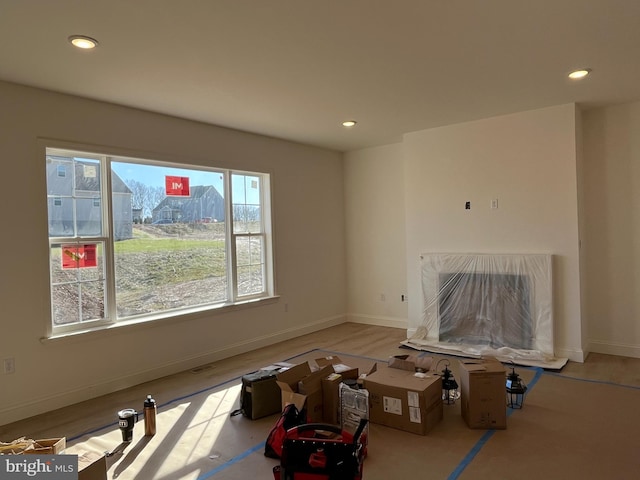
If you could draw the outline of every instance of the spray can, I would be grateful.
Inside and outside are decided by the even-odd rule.
[[[145,432],[145,436],[151,436],[155,435],[156,431],[156,403],[151,395],[147,395],[147,397],[144,402],[144,416]]]

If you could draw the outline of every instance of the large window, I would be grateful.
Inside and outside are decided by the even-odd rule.
[[[84,152],[47,148],[46,157],[52,324],[52,333],[94,328],[124,320],[163,317],[185,313],[198,309],[218,307],[273,295],[271,259],[269,174],[185,166]]]

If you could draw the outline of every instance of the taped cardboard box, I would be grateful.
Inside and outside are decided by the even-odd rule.
[[[332,365],[328,365],[313,373],[308,362],[304,362],[276,375],[276,382],[281,391],[281,404],[282,410],[288,403],[294,403],[299,410],[306,408],[309,422],[323,422],[323,408],[322,379],[327,377],[334,372]]]
[[[421,435],[425,435],[443,419],[442,387],[442,380],[440,376],[433,374],[413,372],[385,366],[381,366],[373,373],[364,378],[364,386],[369,391],[370,413],[370,422],[380,424]]]
[[[507,429],[506,402],[506,368],[494,358],[476,360],[460,360],[460,371],[459,375],[461,398],[461,415],[470,429]]]

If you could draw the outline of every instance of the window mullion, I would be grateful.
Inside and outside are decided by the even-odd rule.
[[[105,157],[101,164],[101,169],[103,181],[101,196],[103,225],[102,232],[105,237],[104,248],[105,276],[105,318],[112,322],[117,320],[115,277],[114,246],[113,245],[113,223],[112,192],[111,157]]]
[[[228,247],[227,252],[227,268],[229,279],[227,286],[228,290],[228,301],[231,303],[235,302],[238,296],[237,279],[237,257],[235,235],[234,229],[233,206],[232,176],[232,172],[227,170],[225,173],[225,191],[227,192],[225,204],[226,211],[225,214],[225,229]]]

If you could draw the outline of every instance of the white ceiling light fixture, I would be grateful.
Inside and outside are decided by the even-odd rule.
[[[581,69],[575,70],[570,73],[569,73],[568,77],[575,80],[584,78],[585,77],[590,74],[592,70],[589,68],[585,68]]]
[[[82,35],[73,35],[68,38],[68,41],[74,46],[81,49],[88,50],[96,48],[98,45],[98,41],[90,37]]]
[[[354,120],[348,120],[343,122],[342,121],[342,125],[348,128],[353,127],[358,123]]]

